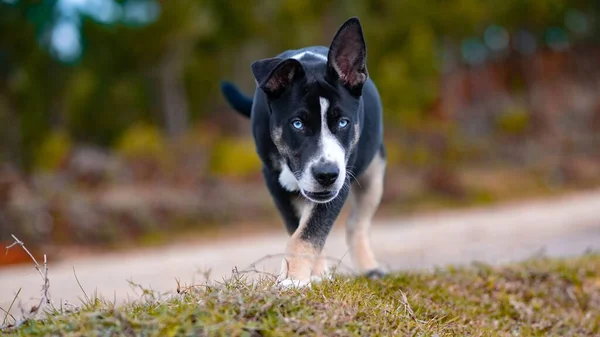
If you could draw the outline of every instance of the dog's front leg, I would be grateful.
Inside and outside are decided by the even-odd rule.
[[[307,201],[304,202],[298,227],[289,240],[286,249],[286,253],[282,263],[279,279],[279,284],[285,287],[296,286],[305,286],[309,285],[313,268],[323,249],[327,238],[334,223],[339,214],[348,195],[348,188],[343,188],[337,198],[326,204],[320,204]]]

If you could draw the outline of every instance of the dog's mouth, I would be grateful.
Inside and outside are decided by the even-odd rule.
[[[310,192],[303,190],[302,189],[302,194],[308,199],[316,203],[326,203],[331,201],[337,197],[338,193],[338,191],[332,191],[314,192]]]

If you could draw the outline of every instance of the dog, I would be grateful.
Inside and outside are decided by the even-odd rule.
[[[376,259],[371,249],[369,234],[372,218],[379,205],[383,190],[386,161],[383,132],[382,104],[377,88],[368,75],[366,45],[359,19],[353,16],[341,26],[335,35],[329,48],[322,46],[314,46],[284,52],[272,58],[262,59],[250,64],[257,86],[253,98],[246,96],[234,84],[224,81],[221,85],[222,93],[231,106],[241,114],[250,118],[257,153],[262,163],[262,172],[266,185],[290,235],[277,283],[286,287],[304,287],[314,281],[330,276],[323,248],[331,229],[347,199],[351,202],[351,211],[346,227],[346,236],[353,263],[363,275],[372,278],[383,277],[385,272]]]

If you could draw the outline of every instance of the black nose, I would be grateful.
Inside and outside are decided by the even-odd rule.
[[[329,186],[333,184],[337,179],[339,175],[339,170],[337,166],[333,163],[325,163],[323,164],[318,164],[313,166],[312,172],[317,182],[323,186]]]

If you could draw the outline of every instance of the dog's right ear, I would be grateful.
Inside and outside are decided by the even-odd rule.
[[[328,58],[328,71],[347,88],[356,95],[360,95],[362,88],[368,77],[368,73],[366,65],[366,46],[360,22],[356,16],[348,20],[340,27],[333,40],[329,49]]]
[[[294,59],[270,58],[254,62],[251,66],[255,78],[259,87],[270,97],[275,98],[282,94],[286,89],[290,87],[294,79],[304,75],[304,69],[298,60]]]

